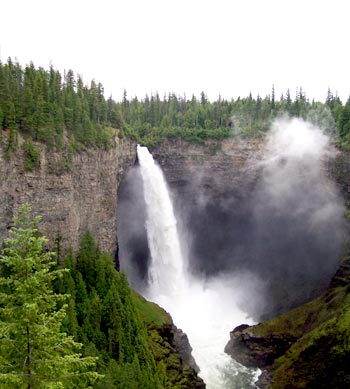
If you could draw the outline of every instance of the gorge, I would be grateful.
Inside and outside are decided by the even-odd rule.
[[[307,161],[299,143],[295,143],[293,153],[299,152],[303,162],[293,183],[288,180],[295,171],[291,164],[287,145],[293,143],[289,137],[277,158],[266,159],[266,143],[264,139],[237,137],[220,141],[210,141],[204,146],[178,140],[170,141],[166,140],[152,150],[153,157],[161,165],[173,194],[174,210],[180,215],[179,230],[184,252],[191,257],[190,271],[196,278],[204,280],[210,288],[210,282],[224,273],[229,275],[228,282],[239,286],[227,301],[230,306],[235,303],[255,321],[271,318],[315,297],[326,288],[340,261],[345,229],[343,201],[332,181],[336,179],[343,194],[348,195],[350,166],[348,153],[328,154],[328,146],[322,137],[312,144],[315,151]],[[1,240],[10,224],[11,216],[18,206],[26,200],[32,204],[34,211],[43,215],[44,232],[54,240],[61,236],[68,246],[76,248],[83,231],[88,228],[93,232],[101,249],[117,253],[121,264],[128,262],[131,284],[142,293],[147,287],[147,273],[150,262],[150,250],[144,225],[146,216],[141,188],[134,182],[140,182],[140,172],[134,165],[136,158],[136,143],[126,140],[118,140],[118,145],[107,152],[93,150],[74,155],[70,171],[60,170],[60,157],[43,153],[40,170],[25,173],[20,159],[14,158],[9,162],[2,159],[0,166],[2,179],[0,191]],[[279,166],[280,176],[273,176],[270,166]],[[285,200],[277,208],[274,195]],[[315,166],[315,160],[319,168],[314,170],[309,166]],[[120,248],[118,253],[116,241],[117,235]],[[274,143],[268,143],[273,152]],[[238,319],[246,322],[244,315]],[[314,147],[321,143],[321,149]],[[228,331],[224,336],[229,340]]]
[[[178,207],[177,211],[182,217],[182,240],[191,256],[189,267],[198,278],[206,280],[208,302],[210,298],[211,282],[217,278],[226,289],[221,276],[225,272],[231,289],[231,299],[228,305],[236,318],[240,316],[234,307],[236,302],[247,313],[259,321],[282,313],[315,297],[326,288],[339,263],[345,236],[344,207],[342,197],[329,175],[331,170],[334,174],[342,158],[330,145],[326,136],[310,124],[296,120],[277,122],[266,145],[254,139],[252,143],[236,138],[231,157],[222,151],[213,153],[209,146],[202,155],[198,153],[199,147],[188,145],[190,158],[180,154],[177,149],[173,160],[169,159],[168,154],[162,155],[169,164],[173,164],[170,170],[183,169],[182,180],[175,182],[173,188],[177,194],[173,197]],[[131,281],[136,288],[147,289],[147,270],[152,255],[148,252],[143,223],[135,224],[129,221],[124,225],[122,214],[120,231],[138,238],[126,249],[121,248],[126,264],[132,263]],[[135,169],[127,178],[124,189],[122,185],[120,201],[127,215],[133,214],[131,208],[136,209],[138,223],[143,207],[139,173]],[[202,289],[203,300],[187,299],[192,311],[204,305],[206,289]],[[229,178],[225,188],[220,180],[212,174],[214,170]],[[236,183],[237,176],[248,186],[229,187],[228,182]],[[200,245],[206,247],[198,256],[196,252],[196,235]],[[220,262],[220,249],[229,257],[230,261]],[[223,174],[220,168],[223,163],[231,166]],[[232,248],[240,245],[241,252],[236,253]],[[195,326],[198,333],[203,324],[199,323]],[[258,146],[249,154],[251,144]],[[231,247],[227,242],[237,239]],[[133,254],[131,246],[138,247]],[[225,386],[207,386],[212,387],[229,387],[226,382]],[[206,312],[211,312],[211,308],[205,307]],[[195,296],[195,287],[190,295]],[[229,235],[236,227],[235,234]],[[210,197],[211,189],[215,195]],[[247,187],[252,191],[247,194]],[[216,195],[221,190],[221,197]]]

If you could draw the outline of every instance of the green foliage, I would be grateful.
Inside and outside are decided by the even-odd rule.
[[[203,91],[199,100],[194,96],[190,99],[172,94],[167,95],[161,100],[158,94],[140,100],[136,97],[128,101],[125,93],[123,102],[119,104],[119,110],[123,118],[124,128],[129,129],[121,134],[128,136],[133,131],[132,137],[141,143],[151,147],[156,145],[166,138],[181,138],[193,143],[204,144],[209,140],[221,140],[230,136],[253,137],[262,137],[270,126],[271,120],[279,116],[284,116],[308,118],[325,129],[334,129],[334,122],[342,121],[347,124],[347,115],[342,120],[343,109],[340,99],[329,91],[326,103],[310,102],[301,88],[297,91],[294,101],[291,97],[289,91],[278,100],[276,99],[273,87],[272,94],[262,98],[258,95],[255,99],[250,95],[245,98],[226,100],[219,97],[217,101],[210,102]],[[348,126],[344,124],[341,136],[348,132]]]
[[[135,307],[139,314],[142,319],[147,326],[147,327],[156,326],[161,326],[165,324],[170,324],[171,320],[170,316],[161,308],[157,304],[150,302],[146,300],[140,295],[132,290],[132,296]]]
[[[24,151],[24,164],[25,168],[27,171],[31,171],[40,167],[40,163],[41,157],[40,149],[35,145],[33,143],[31,137],[29,137],[25,142],[22,147]]]
[[[86,387],[98,378],[98,374],[94,372],[95,358],[90,357],[82,358],[79,351],[83,345],[76,342],[61,329],[67,313],[66,300],[70,296],[53,292],[53,282],[67,272],[63,269],[53,270],[55,264],[52,260],[54,254],[44,249],[47,239],[39,235],[37,225],[41,218],[31,218],[29,204],[24,204],[19,211],[19,216],[14,218],[14,226],[10,231],[10,237],[5,242],[5,247],[1,256],[0,298],[0,383],[2,388],[61,388],[69,386],[80,387]]]
[[[289,349],[288,355],[282,357],[277,360],[277,365],[274,377],[275,382],[271,388],[288,388],[291,381],[299,388],[304,389],[315,388],[344,388],[350,386],[349,366],[350,358],[350,311],[348,307],[350,306],[350,297],[348,294],[343,301],[343,309],[335,313],[333,317],[323,322],[305,335]]]
[[[6,130],[6,141],[4,145],[6,154],[9,158],[17,146],[17,132],[30,135],[34,141],[40,141],[51,147],[61,150],[68,138],[75,152],[88,147],[110,148],[114,143],[116,133],[119,139],[126,137],[151,147],[155,146],[165,138],[181,138],[194,143],[203,144],[208,140],[221,140],[233,135],[246,136],[261,136],[268,130],[271,119],[283,115],[294,117],[310,118],[314,122],[327,128],[336,126],[342,144],[346,147],[350,142],[349,101],[343,106],[339,98],[328,91],[325,103],[309,101],[301,87],[293,100],[289,90],[277,100],[273,86],[271,95],[253,98],[251,94],[247,97],[228,100],[219,98],[211,103],[203,91],[198,100],[194,95],[190,99],[170,93],[162,99],[158,94],[140,100],[136,97],[128,99],[125,89],[122,102],[116,102],[111,98],[105,99],[103,85],[92,80],[89,85],[84,85],[82,78],[70,69],[62,75],[52,67],[47,71],[42,68],[35,68],[32,63],[23,68],[9,58],[6,64],[0,63],[0,129]],[[64,130],[68,134],[64,138]]]
[[[109,148],[113,144],[115,131],[110,128],[121,124],[121,117],[116,103],[112,101],[107,102],[103,95],[103,86],[92,81],[89,87],[84,85],[80,77],[75,77],[71,69],[63,76],[51,67],[49,71],[34,67],[33,63],[23,68],[9,58],[6,64],[0,63],[0,130],[5,130],[7,135],[5,145],[6,152],[9,158],[17,145],[17,132],[31,136],[34,141],[40,141],[51,147],[60,150],[65,142],[64,135],[66,129],[68,138],[72,138],[76,141],[75,150],[87,147]]]
[[[19,217],[14,219],[15,225],[10,232],[11,237],[7,239],[1,260],[0,289],[0,386],[4,388],[57,388],[72,387],[119,388],[160,389],[180,386],[169,384],[179,379],[178,373],[173,377],[178,368],[179,358],[170,370],[165,368],[164,362],[155,358],[155,342],[150,334],[157,326],[170,325],[171,317],[156,305],[147,301],[130,289],[125,273],[116,272],[111,256],[100,252],[90,232],[86,232],[81,241],[80,249],[76,257],[70,250],[64,259],[56,258],[54,253],[45,250],[47,239],[41,236],[38,229],[39,218],[31,218],[29,205],[24,205],[20,210]],[[158,346],[157,350],[168,347],[158,335],[156,343],[163,342],[164,346]],[[171,361],[171,355],[164,349],[161,353]]]
[[[91,233],[87,231],[82,237],[79,251],[76,257],[70,252],[62,265],[69,268],[70,272],[63,274],[62,280],[56,283],[57,291],[61,293],[69,293],[70,297],[64,327],[66,331],[84,344],[84,355],[89,356],[99,356],[98,371],[105,376],[93,386],[99,388],[165,388],[168,380],[166,373],[158,366],[151,351],[147,327],[151,322],[161,324],[170,318],[159,307],[146,301],[129,287],[125,274],[117,272],[112,259],[109,254],[100,252]]]

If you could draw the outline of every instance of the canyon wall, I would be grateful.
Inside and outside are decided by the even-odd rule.
[[[256,219],[253,209],[256,203],[254,192],[261,177],[264,139],[242,138],[237,137],[220,141],[212,141],[202,145],[185,142],[181,140],[166,140],[151,150],[155,159],[161,166],[174,196],[175,207],[180,215],[181,231],[187,235],[192,255],[191,262],[192,270],[209,276],[217,272],[242,270],[253,271],[272,282],[268,285],[271,301],[266,302],[272,307],[278,301],[271,314],[279,313],[316,295],[318,286],[324,289],[335,269],[327,268],[325,277],[314,278],[312,263],[309,270],[310,276],[307,280],[294,272],[295,264],[305,265],[305,250],[293,251],[298,246],[291,242],[280,246],[280,250],[287,259],[282,261],[281,255],[268,252],[261,254],[267,246],[253,247],[260,238],[251,232],[261,235],[261,231],[253,230]],[[41,228],[53,243],[59,236],[63,250],[70,246],[76,251],[83,233],[88,229],[93,233],[101,249],[115,254],[117,248],[118,188],[129,167],[133,166],[136,159],[136,143],[123,139],[117,141],[117,145],[108,151],[100,150],[89,150],[75,153],[70,161],[63,155],[42,150],[41,165],[39,169],[29,172],[24,169],[23,155],[19,152],[8,161],[0,153],[0,245],[5,237],[14,213],[23,202],[30,202],[34,213],[43,216]],[[337,181],[342,192],[348,200],[349,196],[350,158],[348,152],[341,152],[335,159],[325,164],[326,173]],[[292,274],[292,281],[281,284],[285,274]],[[299,282],[309,286],[309,293],[299,286]],[[128,250],[137,247],[136,241],[131,241]],[[139,211],[134,217],[142,224]],[[272,225],[263,225],[264,234]],[[339,261],[338,257],[331,260],[334,265]],[[269,235],[277,234],[274,228]],[[131,204],[131,209],[136,209],[135,204]],[[324,256],[327,249],[319,253]],[[285,237],[278,237],[280,242]],[[277,232],[282,229],[276,226]]]
[[[107,151],[90,149],[75,154],[69,159],[61,153],[53,153],[42,146],[40,168],[30,172],[25,170],[23,156],[20,149],[7,161],[1,152],[0,157],[0,244],[6,236],[6,232],[11,226],[13,215],[23,202],[28,202],[31,206],[34,214],[42,216],[41,230],[52,242],[59,237],[63,250],[71,246],[75,251],[79,246],[79,242],[81,237],[87,229],[91,231],[99,245],[101,250],[115,253],[117,245],[116,219],[117,215],[117,192],[119,184],[127,169],[134,164],[136,157],[136,144],[127,140],[116,139],[116,146]]]
[[[207,197],[215,198],[231,196],[237,197],[246,196],[249,191],[255,184],[259,176],[259,162],[262,158],[263,138],[249,138],[243,139],[238,137],[217,141],[208,142],[204,145],[194,144],[180,140],[174,141],[165,140],[159,146],[152,150],[153,157],[161,166],[170,187],[177,193],[196,203],[203,201]]]

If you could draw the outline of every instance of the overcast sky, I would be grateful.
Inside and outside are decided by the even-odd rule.
[[[253,96],[270,94],[273,83],[278,97],[289,88],[293,97],[297,87],[301,86],[309,98],[324,101],[329,87],[345,102],[350,95],[350,2],[346,0],[166,0],[13,0],[1,1],[0,39],[1,59],[4,63],[10,55],[24,65],[33,60],[35,67],[42,66],[48,70],[51,63],[59,70],[70,69],[82,75],[86,84],[93,78],[104,85],[107,98],[111,93],[114,99],[121,100],[124,87],[130,97],[136,95],[142,98],[147,94],[174,92],[191,98],[192,92],[198,97],[203,89],[210,99],[216,99],[220,93],[223,98],[246,96],[252,91]]]

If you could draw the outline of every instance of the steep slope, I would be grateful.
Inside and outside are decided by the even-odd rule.
[[[53,242],[58,240],[62,242],[61,251],[70,246],[74,250],[78,249],[80,238],[88,228],[96,239],[101,250],[115,253],[117,245],[116,217],[117,213],[117,192],[119,184],[128,167],[133,166],[136,156],[136,143],[126,140],[119,140],[116,136],[116,146],[107,151],[102,149],[90,149],[68,156],[63,153],[52,152],[42,145],[38,145],[41,149],[40,167],[32,171],[27,171],[24,166],[24,157],[20,147],[8,162],[4,154],[0,149],[0,245],[10,225],[14,213],[24,201],[30,204],[34,213],[43,215],[42,232]]]
[[[143,319],[146,326],[149,340],[149,347],[154,356],[156,363],[163,363],[166,367],[166,375],[171,383],[171,387],[182,389],[205,389],[205,384],[202,379],[197,376],[198,368],[191,354],[192,350],[187,337],[184,333],[175,326],[170,315],[156,304],[146,301],[143,297],[134,292],[134,302],[139,315]]]

